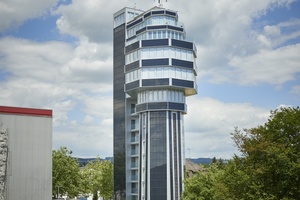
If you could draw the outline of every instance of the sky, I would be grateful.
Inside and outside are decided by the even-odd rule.
[[[124,7],[135,7],[145,11],[158,5],[157,1],[149,0],[55,0],[0,0],[0,105],[49,109],[53,110],[53,150],[64,146],[73,151],[73,156],[84,157],[109,157],[113,155],[113,75],[112,35],[113,23],[113,14]],[[188,158],[213,157],[228,159],[238,152],[230,136],[236,126],[240,129],[256,127],[265,123],[270,115],[270,111],[285,106],[299,106],[300,102],[300,0],[188,0],[168,0],[168,2],[162,1],[165,8],[178,11],[179,21],[183,22],[187,37],[195,42],[198,50],[197,55],[198,74],[197,78],[198,94],[187,98],[188,112],[184,119],[185,125],[185,153]]]

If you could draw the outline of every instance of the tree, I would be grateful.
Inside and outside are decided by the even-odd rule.
[[[300,196],[300,110],[298,106],[297,108],[282,108],[271,112],[271,115],[267,123],[256,128],[240,130],[236,127],[232,137],[238,149],[241,153],[241,157],[236,155],[225,165],[218,165],[216,158],[209,167],[207,172],[198,173],[197,175],[185,181],[185,190],[183,194],[185,200],[194,199],[211,199],[220,200],[224,199],[237,200],[246,199],[269,200],[298,200]]]
[[[78,195],[79,190],[80,180],[81,180],[79,171],[80,171],[78,163],[76,159],[71,157],[72,151],[70,151],[65,147],[60,147],[60,149],[58,150],[53,150],[52,153],[52,192],[53,196],[57,196],[58,194],[58,189],[60,194],[65,194],[72,198]]]
[[[102,164],[102,180],[101,178],[102,185],[100,189],[101,195],[103,197],[106,199],[108,199],[112,197],[113,195],[113,166],[111,162],[109,161],[103,161]]]
[[[298,106],[297,108],[282,108],[271,112],[270,120],[262,126],[242,131],[235,129],[235,131],[232,135],[236,145],[243,155],[239,159],[237,156],[229,167],[235,165],[239,167],[238,170],[245,175],[247,184],[236,184],[235,186],[244,191],[253,199],[299,199],[300,193],[300,110]],[[233,187],[228,190],[235,195],[237,194]],[[227,185],[235,184],[228,180]],[[230,172],[235,174],[235,171]],[[229,176],[230,173],[225,173]]]
[[[185,179],[185,188],[183,194],[183,199],[186,200],[215,200],[213,199],[223,200],[223,194],[219,194],[218,189],[223,187],[220,183],[219,178],[223,172],[223,171],[218,164],[219,163],[212,163],[209,165],[207,165],[204,172],[200,171],[195,174],[190,178]],[[224,191],[223,188],[222,191]]]
[[[83,192],[89,194],[93,194],[93,200],[97,200],[98,198],[98,193],[100,190],[100,195],[106,199],[109,199],[113,194],[113,174],[112,163],[109,161],[101,161],[99,157],[94,161],[90,161],[84,168],[81,173],[83,178],[82,185],[81,189],[82,188]]]

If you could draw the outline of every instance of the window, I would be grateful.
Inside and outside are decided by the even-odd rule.
[[[165,49],[161,48],[158,48],[156,49],[157,53],[156,57],[158,58],[162,58],[163,56],[163,50]]]
[[[129,83],[140,79],[141,77],[141,73],[139,68],[138,70],[136,70],[126,73],[125,78],[125,83]]]
[[[157,32],[155,31],[153,31],[153,39],[157,39]]]

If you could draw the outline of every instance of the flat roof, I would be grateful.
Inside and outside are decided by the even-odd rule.
[[[52,110],[44,109],[29,108],[17,107],[4,106],[0,106],[0,114],[13,114],[22,115],[37,116],[41,116],[52,117]]]

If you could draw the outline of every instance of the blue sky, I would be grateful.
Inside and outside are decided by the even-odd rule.
[[[75,0],[61,1],[45,0],[29,0],[25,2],[13,0],[0,2],[0,105],[53,109],[53,148],[57,149],[61,146],[66,146],[73,151],[75,156],[90,157],[101,157],[112,156],[112,124],[112,14],[125,6],[134,7],[134,1]],[[183,0],[164,2],[164,7],[178,11],[180,21],[184,23],[187,36],[195,41],[198,51],[197,65],[199,70],[197,79],[198,94],[187,99],[188,113],[185,117],[185,143],[187,157],[216,157],[229,158],[237,152],[230,137],[234,127],[247,128],[255,127],[266,122],[270,111],[282,106],[300,106],[300,0],[245,0],[241,1],[229,0],[190,0],[188,4]],[[136,0],[136,8],[146,10],[158,4],[152,1]]]

